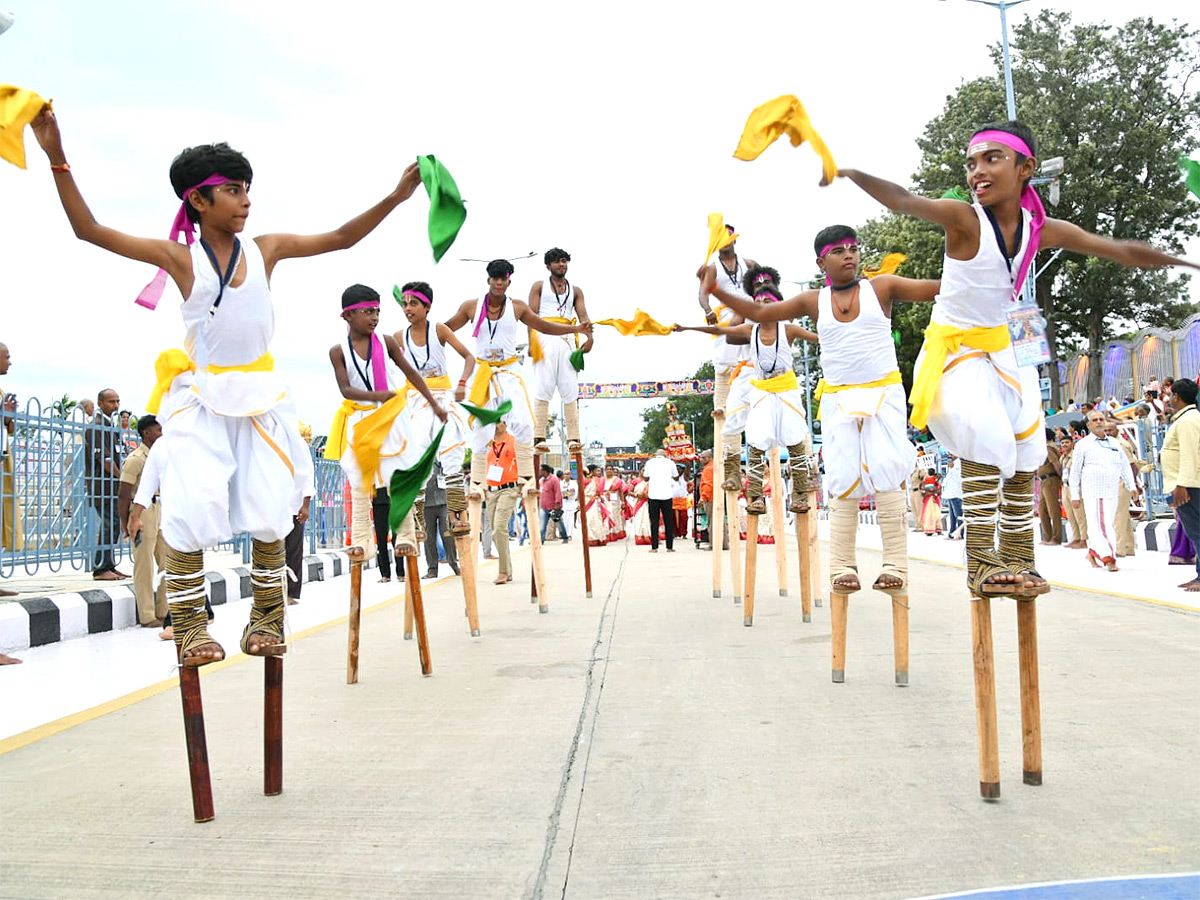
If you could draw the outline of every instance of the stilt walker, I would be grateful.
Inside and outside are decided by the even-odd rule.
[[[820,357],[824,378],[817,390],[825,453],[825,491],[830,508],[831,616],[833,631],[832,676],[835,683],[844,680],[846,619],[849,595],[860,590],[855,548],[859,497],[869,493],[875,494],[883,543],[883,566],[872,587],[907,602],[907,534],[904,519],[904,497],[901,486],[915,459],[904,422],[905,402],[890,326],[891,303],[898,301],[931,301],[939,288],[937,281],[915,281],[884,273],[869,281],[859,277],[860,258],[856,234],[845,225],[823,229],[813,242],[819,264],[830,283],[819,291],[806,291],[784,302],[756,306],[732,297],[726,302],[750,319],[768,323],[806,315],[816,322],[820,337]],[[806,463],[793,468],[803,480],[805,508],[812,475],[807,434],[788,455]],[[816,519],[803,510],[798,525],[798,542],[807,543],[809,580],[815,567],[811,536]],[[893,621],[898,628],[907,617]]]
[[[839,172],[892,210],[924,219],[942,227],[947,235],[942,284],[917,362],[912,395],[912,424],[929,427],[942,446],[962,460],[968,586],[971,593],[980,758],[980,792],[986,799],[1000,796],[989,597],[1011,594],[1018,602],[1025,767],[1028,782],[1041,781],[1034,597],[1050,589],[1036,569],[1031,511],[1034,472],[1046,459],[1045,433],[1036,363],[1050,358],[1036,304],[1019,302],[1038,247],[1059,247],[1141,268],[1193,264],[1132,240],[1116,241],[1089,233],[1070,223],[1048,218],[1031,179],[1038,167],[1033,132],[1020,122],[987,124],[967,142],[966,171],[974,202],[919,198],[897,185],[856,170]],[[1027,335],[1013,345],[1013,333]]]
[[[338,459],[350,485],[352,498],[351,549],[362,551],[351,556],[352,568],[370,553],[374,545],[370,498],[377,487],[387,485],[391,506],[389,518],[397,561],[405,558],[405,578],[410,580],[420,538],[416,513],[421,493],[450,430],[451,442],[458,444],[457,468],[461,472],[462,446],[461,419],[446,412],[421,374],[422,363],[439,395],[449,393],[444,351],[435,367],[432,350],[441,345],[426,332],[423,356],[412,352],[411,335],[401,334],[411,348],[406,355],[396,337],[387,334],[382,341],[376,334],[380,313],[380,296],[374,289],[357,283],[342,293],[342,315],[347,325],[347,343],[332,346],[329,356],[344,401],[331,424],[325,458]],[[356,683],[361,614],[353,608],[360,597],[351,583],[348,683]],[[413,631],[406,606],[404,636],[409,639]],[[410,298],[423,314],[429,304]],[[442,457],[452,466],[453,449]],[[423,297],[433,293],[426,284]]]
[[[293,501],[298,467],[311,464],[288,389],[275,370],[270,348],[275,316],[268,280],[279,260],[322,253],[355,245],[415,190],[421,175],[415,162],[386,199],[333,232],[311,236],[275,234],[243,240],[239,237],[249,213],[252,170],[246,158],[223,143],[186,149],[170,165],[170,183],[181,203],[168,240],[136,238],[99,225],[79,192],[66,159],[55,114],[46,105],[31,126],[49,159],[60,199],[76,236],[126,257],[161,267],[136,302],[154,310],[170,276],[184,299],[185,350],[167,351],[156,362],[157,385],[147,409],[162,415],[165,461],[160,491],[171,500],[163,506],[160,530],[169,547],[164,576],[177,647],[196,820],[207,821],[213,816],[197,667],[223,659],[225,650],[206,631],[203,551],[245,530],[252,535],[252,610],[240,644],[244,653],[277,658],[285,652],[284,539],[293,527]],[[282,670],[275,664],[268,672],[265,697],[273,724],[281,707]],[[281,783],[281,769],[273,764],[269,788]],[[273,747],[283,741],[272,723],[268,737]],[[192,243],[195,224],[200,226],[200,242]],[[182,233],[189,247],[176,242]]]
[[[536,500],[538,493],[533,457],[534,417],[524,380],[519,369],[516,347],[518,322],[545,335],[591,334],[592,326],[587,322],[571,325],[549,322],[540,317],[524,302],[506,296],[514,269],[510,261],[498,258],[487,265],[489,290],[481,300],[467,300],[445,324],[454,332],[472,322],[477,364],[466,407],[471,414],[472,438],[471,491],[468,497],[482,501],[482,489],[487,473],[487,448],[494,434],[496,422],[504,421],[515,440],[516,462],[522,493],[528,498]],[[532,541],[535,566],[541,561],[540,539]],[[546,604],[545,580],[538,587],[540,607]]]

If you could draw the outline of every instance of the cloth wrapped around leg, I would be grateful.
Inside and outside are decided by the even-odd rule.
[[[473,499],[482,499],[487,466],[486,453],[473,453],[470,466],[470,494]]]
[[[787,447],[789,457],[788,464],[792,487],[789,509],[793,512],[807,512],[809,508],[808,494],[812,490],[811,475],[807,450],[804,443],[798,443]]]
[[[362,489],[352,488],[351,499],[351,541],[353,545],[362,548],[365,557],[369,558],[375,554],[374,537],[374,530],[371,511],[373,499],[371,495]]]
[[[515,456],[519,480],[523,482],[523,493],[529,496],[538,496],[539,492],[533,460],[533,445],[529,443],[517,442],[515,446]]]
[[[1044,578],[1036,571],[1033,508],[1033,494],[1034,472],[1017,472],[1012,476],[1003,480],[1000,490],[999,521],[999,555],[1002,562],[1012,572],[1024,577],[1021,595],[1047,593],[1050,588]]]
[[[747,497],[748,501],[746,510],[748,515],[760,515],[766,512],[766,506],[763,494],[763,481],[765,461],[765,452],[750,445],[747,452],[747,464],[748,480]]]
[[[423,489],[417,496],[414,502],[413,510],[414,530],[416,541],[421,542],[425,541],[427,537],[425,530],[425,493]]]
[[[254,539],[252,545],[251,583],[253,599],[249,622],[244,630],[241,642],[241,650],[249,655],[268,656],[281,655],[286,652],[284,621],[286,607],[285,582],[288,574],[285,555],[285,542],[281,540],[267,542]]]
[[[394,535],[394,555],[398,557],[403,556],[415,557],[418,551],[415,521],[415,505],[405,515]]]
[[[907,592],[907,525],[906,502],[904,490],[879,492],[875,497],[878,521],[882,540],[882,562],[880,578],[873,585],[876,590],[893,594]],[[899,584],[881,582],[886,575],[899,580]]]
[[[574,452],[581,447],[579,413],[578,400],[564,404],[564,415],[568,445],[568,449]]]
[[[830,498],[830,568],[831,590],[835,593],[844,595],[858,591],[861,587],[857,574],[858,570],[856,559],[856,535],[858,520],[858,501],[855,497]]]
[[[995,543],[1000,474],[998,466],[962,459],[963,499],[968,587],[976,596],[1012,594],[1021,583],[1004,580],[1012,574],[996,551]]]
[[[207,632],[207,612],[205,606],[205,580],[203,574],[203,551],[183,552],[167,546],[164,580],[174,639],[182,665],[197,666],[224,659],[223,649]]]
[[[549,412],[549,401],[535,399],[533,404],[534,410],[534,441],[539,453],[547,452],[549,448],[546,442]]]
[[[723,448],[724,457],[723,462],[723,480],[722,489],[729,491],[741,491],[740,452],[740,440],[736,445],[730,440]]]

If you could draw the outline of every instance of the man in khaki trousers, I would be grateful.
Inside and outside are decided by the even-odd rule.
[[[1062,485],[1064,504],[1070,529],[1071,541],[1065,545],[1071,549],[1083,549],[1087,547],[1087,523],[1083,510],[1075,507],[1073,500],[1078,498],[1072,496],[1068,482],[1064,478]],[[1060,442],[1060,462],[1064,471],[1069,471],[1072,461],[1074,441],[1069,437]]]
[[[155,591],[153,585],[156,565],[160,572],[165,565],[166,545],[159,532],[160,506],[156,500],[141,514],[143,527],[133,547],[133,584],[139,624],[146,628],[160,628],[168,610],[164,583]],[[121,469],[118,497],[118,515],[123,534],[128,536],[130,507],[139,486],[150,448],[162,434],[161,426],[153,415],[146,415],[138,419],[137,427],[141,442],[125,461]]]

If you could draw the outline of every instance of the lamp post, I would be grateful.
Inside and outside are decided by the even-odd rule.
[[[989,6],[999,10],[1000,15],[1002,38],[1002,53],[1006,92],[1007,113],[1009,120],[1016,120],[1015,102],[1008,40],[1007,17],[1007,9],[1028,0],[968,0],[968,2],[974,2]]]

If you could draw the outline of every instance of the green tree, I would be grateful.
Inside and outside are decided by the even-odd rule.
[[[694,440],[697,451],[713,446],[714,423],[712,418],[713,396],[690,396],[675,398],[670,402],[676,403],[678,420],[688,427],[689,432],[694,434]],[[661,448],[668,420],[665,402],[644,410],[642,416],[644,423],[643,431],[638,443],[639,452],[651,453]],[[711,379],[715,377],[712,361],[703,363],[696,372],[686,377],[689,379]]]
[[[1012,37],[1013,75],[1018,117],[1035,130],[1040,158],[1065,157],[1060,204],[1047,213],[1111,238],[1144,240],[1170,252],[1181,253],[1184,239],[1198,234],[1200,208],[1189,199],[1175,162],[1194,147],[1200,128],[1200,97],[1191,82],[1200,69],[1200,31],[1139,17],[1123,25],[1072,25],[1069,14],[1047,10],[1018,24]],[[1133,326],[1178,327],[1197,307],[1187,299],[1188,276],[1169,271],[1130,270],[1106,261],[1065,253],[1053,258],[1044,252],[1036,288],[1056,354],[1086,350],[1098,359],[1101,344]],[[967,141],[981,123],[1006,119],[999,48],[992,48],[998,75],[961,84],[947,99],[943,112],[929,123],[919,143],[923,156],[913,189],[930,197],[964,184],[963,153]],[[910,257],[900,273],[914,277],[938,277],[944,252],[940,229],[887,214],[862,228],[866,251],[900,250]],[[928,309],[903,309],[899,313],[902,364],[914,354]],[[1100,393],[1101,366],[1089,366],[1089,396]]]

